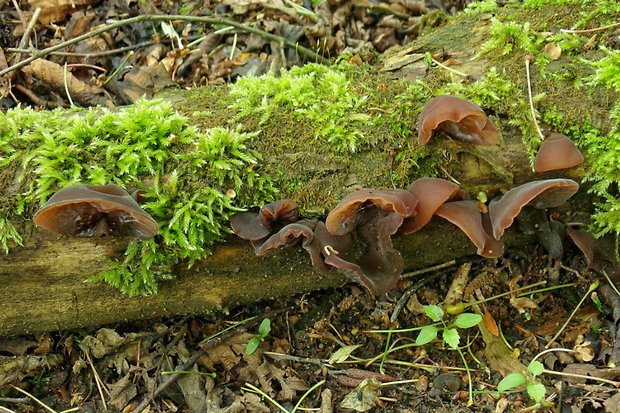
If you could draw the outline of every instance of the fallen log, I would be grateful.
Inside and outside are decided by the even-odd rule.
[[[84,282],[87,277],[102,270],[110,258],[122,258],[128,241],[124,239],[73,239],[55,236],[35,230],[28,216],[13,216],[12,220],[24,239],[23,246],[12,245],[8,255],[0,255],[0,336],[85,327],[172,315],[225,311],[237,305],[342,285],[347,281],[340,273],[320,274],[312,269],[307,255],[301,248],[295,247],[257,258],[248,244],[232,237],[214,246],[212,255],[188,268],[184,262],[173,267],[175,279],[161,283],[158,295],[131,298],[106,285]],[[341,198],[358,187],[401,188],[425,172],[407,164],[406,155],[418,149],[411,142],[413,133],[397,134],[384,126],[365,130],[368,141],[381,141],[385,133],[395,133],[394,138],[383,145],[365,144],[355,152],[335,152],[329,148],[311,146],[316,125],[291,118],[292,114],[277,112],[265,123],[251,116],[235,121],[246,131],[261,130],[259,138],[247,143],[263,155],[262,168],[273,176],[281,195],[295,198],[305,216],[323,216]],[[431,151],[438,154],[433,161],[434,174],[454,179],[472,194],[483,191],[492,197],[519,184],[544,177],[568,177],[580,181],[584,174],[584,166],[561,172],[539,175],[532,172],[528,149],[522,142],[521,132],[511,128],[506,118],[502,121],[503,143],[498,147],[472,147],[448,140],[431,143]],[[474,15],[458,20],[383,58],[371,72],[377,74],[360,79],[360,89],[370,90],[395,89],[397,94],[406,89],[406,79],[424,79],[437,86],[454,80],[439,69],[428,71],[425,64],[411,55],[453,49],[455,31],[467,33],[477,26],[475,34],[462,40],[461,69],[476,77],[498,62],[474,57],[491,24]],[[452,225],[434,217],[430,225],[415,235],[395,237],[395,245],[405,258],[406,272],[472,255],[476,248]],[[173,103],[198,127],[208,127],[230,124],[232,99],[224,86],[208,93],[204,90],[168,92],[163,98]],[[553,101],[553,109],[566,114],[566,125],[583,119],[603,130],[609,127],[608,111],[613,101],[608,94],[592,95],[578,90],[571,99]],[[562,220],[586,221],[591,213],[592,199],[582,190],[562,210]],[[535,237],[512,229],[504,237],[506,251],[529,248],[536,242]],[[0,174],[0,193],[4,197],[15,196],[15,169]],[[570,84],[558,80],[557,84],[539,83],[552,96]],[[514,115],[514,106],[497,106],[494,119]],[[415,108],[405,114],[405,122],[413,127],[417,115]],[[514,83],[523,84],[523,78],[510,71]],[[195,113],[200,109],[210,111],[208,119]]]

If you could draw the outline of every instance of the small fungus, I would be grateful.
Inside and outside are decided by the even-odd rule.
[[[334,235],[330,233],[322,222],[318,222],[315,232],[315,236],[319,243],[326,264],[339,270],[352,280],[364,286],[374,295],[380,295],[396,287],[404,267],[404,261],[400,253],[393,248],[388,234],[390,230],[378,220],[373,220],[376,224],[361,230],[362,234],[350,233],[342,235]],[[357,249],[359,239],[363,239],[366,245],[361,254]],[[377,234],[377,228],[383,228],[380,234]]]
[[[419,119],[418,136],[420,144],[426,144],[432,136],[434,131],[438,129],[455,138],[470,143],[482,145],[494,145],[499,143],[500,134],[481,108],[464,99],[448,95],[441,95],[432,99],[424,106]]]
[[[289,199],[282,199],[266,205],[257,213],[251,212],[243,212],[235,215],[231,218],[230,223],[233,230],[238,236],[251,242],[256,247],[261,245],[267,237],[277,232],[285,226],[298,220],[297,204],[293,201]]]
[[[467,199],[468,195],[457,185],[449,181],[439,178],[431,178],[427,177],[418,179],[409,186],[408,191],[412,193],[418,201],[416,206],[414,215],[406,219],[400,229],[403,234],[409,234],[417,231],[428,223],[437,209],[448,200],[456,198],[461,199]]]
[[[268,238],[259,246],[255,250],[256,254],[260,256],[264,255],[273,250],[283,247],[294,245],[301,241],[304,249],[310,254],[312,265],[322,272],[326,272],[331,269],[324,261],[321,252],[321,247],[315,237],[314,230],[317,224],[318,220],[300,220],[300,221],[286,225],[282,229]]]
[[[620,288],[620,263],[617,261],[614,240],[608,236],[605,236],[597,239],[593,237],[589,231],[569,226],[566,230],[566,234],[574,243],[584,255],[588,266],[598,271],[605,271],[609,276],[616,287]]]
[[[341,235],[352,231],[358,224],[362,216],[359,212],[367,207],[373,206],[381,210],[387,211],[395,213],[403,219],[414,214],[417,203],[415,196],[406,190],[398,189],[379,190],[367,189],[363,189],[346,195],[328,215],[326,221],[326,226],[329,232],[335,235]]]
[[[534,166],[535,172],[543,172],[552,171],[570,168],[583,163],[584,159],[581,153],[572,140],[565,135],[553,132],[542,143],[535,158]]]
[[[129,193],[120,187],[112,184],[104,186],[77,184],[62,189],[55,193],[35,215],[33,219],[36,225],[62,235],[69,235],[81,237],[96,237],[109,235],[118,236],[133,236],[144,240],[152,237],[158,232],[158,225],[149,214],[142,209]]]
[[[481,213],[478,205],[478,201],[472,200],[447,202],[442,205],[436,210],[435,215],[445,219],[457,226],[463,231],[477,248],[477,253],[482,256],[489,258],[497,258],[503,255],[503,244],[490,235],[491,229],[490,220],[488,214]]]
[[[517,187],[510,190],[497,200],[491,200],[489,207],[489,213],[493,230],[493,235],[498,241],[503,234],[505,229],[512,225],[515,218],[526,205],[532,206],[539,209],[555,207],[563,203],[578,191],[579,186],[575,181],[568,179],[551,179],[547,180],[533,181]]]
[[[339,242],[356,246],[341,251],[337,247],[330,245],[337,253],[325,255],[325,263],[340,269],[351,278],[367,287],[372,294],[379,295],[395,287],[404,267],[404,261],[401,255],[392,245],[391,237],[403,223],[404,218],[411,216],[415,211],[417,201],[414,195],[407,191],[398,189],[386,190],[373,190],[365,189],[347,195],[328,215],[325,225],[328,232],[335,236],[345,236],[350,234],[351,239],[341,238]],[[320,231],[318,225],[316,231]]]

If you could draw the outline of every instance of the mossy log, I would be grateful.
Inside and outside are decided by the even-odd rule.
[[[308,255],[300,248],[295,247],[257,258],[250,245],[232,237],[214,247],[213,254],[190,268],[181,264],[174,269],[176,279],[161,283],[158,294],[146,297],[131,298],[106,285],[85,282],[86,276],[102,271],[108,258],[121,258],[127,245],[126,239],[69,239],[39,232],[26,218],[14,225],[22,230],[24,246],[11,248],[9,255],[0,255],[0,336],[85,327],[165,316],[227,310],[237,305],[343,285],[347,280],[340,273],[320,274],[313,270]],[[282,195],[295,198],[305,214],[321,215],[355,187],[404,187],[425,169],[406,168],[399,155],[411,150],[411,133],[390,140],[384,145],[360,145],[358,152],[339,155],[315,144],[314,124],[286,117],[287,113],[274,113],[271,119],[261,124],[251,117],[235,121],[247,131],[261,129],[261,135],[252,145],[263,154],[264,168],[275,178]],[[445,83],[450,74],[439,69],[429,71],[416,54],[427,52],[458,52],[459,69],[476,78],[493,66],[506,69],[512,83],[525,91],[521,67],[522,57],[507,56],[502,60],[489,61],[490,57],[474,58],[489,31],[490,22],[474,15],[460,18],[409,45],[382,57],[379,63],[356,81],[360,90],[404,90],[407,80],[423,79],[431,84]],[[522,141],[522,131],[518,132],[508,124],[507,118],[528,99],[523,94],[519,105],[511,103],[494,107],[494,120],[499,120],[504,139],[500,146],[475,148],[447,140],[433,142],[431,150],[442,155],[430,167],[459,182],[473,194],[483,191],[492,196],[524,182],[545,177],[569,177],[580,181],[587,166],[553,174],[539,175],[533,173],[528,152]],[[396,236],[394,242],[405,258],[407,272],[474,254],[476,249],[454,226],[436,218],[420,232],[410,236]],[[538,80],[534,87],[546,91],[551,98],[561,96],[548,106],[566,115],[563,119],[567,126],[585,119],[601,130],[609,129],[608,111],[614,99],[604,92],[598,95],[576,90],[569,96],[564,93],[570,83]],[[230,125],[231,101],[225,87],[167,92],[164,98],[173,102],[198,127]],[[583,189],[561,211],[563,220],[587,220],[591,211],[592,200]],[[507,251],[534,248],[535,238],[511,228],[504,238]],[[377,136],[395,133],[384,123],[374,130],[364,130],[371,140],[382,142]],[[549,10],[564,27],[571,27],[570,12]],[[0,181],[0,194],[11,194],[11,180]],[[399,121],[414,125],[417,114],[412,111]],[[198,111],[209,111],[210,117],[192,115]],[[552,19],[537,16],[540,25]],[[296,183],[287,189],[286,182]]]

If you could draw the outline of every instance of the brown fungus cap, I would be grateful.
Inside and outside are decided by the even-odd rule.
[[[361,218],[360,212],[366,207],[373,206],[381,210],[395,213],[402,218],[408,217],[415,213],[417,201],[414,195],[405,190],[399,189],[376,190],[372,189],[363,189],[345,196],[328,215],[326,221],[327,230],[334,235],[341,235],[351,232],[358,224]]]
[[[76,184],[62,189],[55,193],[35,215],[33,219],[35,224],[58,234],[82,237],[96,237],[109,235],[118,236],[133,236],[143,240],[153,237],[158,232],[158,224],[138,204],[125,190],[114,184],[101,186],[93,185]]]
[[[491,200],[489,207],[489,213],[493,230],[493,235],[495,239],[499,240],[505,229],[512,225],[515,218],[521,211],[524,206],[529,205],[539,209],[555,207],[563,203],[576,193],[579,187],[575,181],[568,179],[551,179],[547,180],[533,181],[512,189],[505,193],[502,197],[497,200]]]
[[[235,215],[231,218],[230,223],[233,230],[239,237],[250,241],[255,247],[260,246],[267,237],[276,232],[286,225],[298,221],[297,203],[289,199],[282,199],[269,204],[264,205],[258,213],[250,212],[243,212]]]
[[[262,256],[273,250],[294,245],[301,242],[304,249],[310,254],[312,265],[321,272],[327,272],[332,268],[324,263],[319,244],[315,238],[314,231],[318,222],[317,220],[300,220],[300,221],[286,225],[279,231],[268,238],[259,246],[255,248],[256,255]]]
[[[445,179],[424,177],[416,180],[409,186],[408,191],[414,195],[418,201],[416,206],[414,215],[406,219],[400,229],[403,234],[409,234],[417,231],[427,224],[431,219],[436,210],[443,204],[451,199],[467,199],[468,197],[465,191],[461,190],[459,186]]]
[[[380,295],[396,287],[404,267],[404,261],[400,253],[391,246],[390,231],[396,231],[399,219],[397,214],[376,210],[364,213],[377,214],[381,217],[376,218],[361,226],[353,232],[342,235],[332,235],[323,223],[319,222],[315,230],[315,236],[320,246],[326,264],[338,270],[354,281],[364,286],[374,295]],[[359,252],[361,244],[363,244],[363,252]],[[388,222],[392,220],[392,225]]]
[[[565,230],[568,236],[585,256],[588,266],[598,271],[605,271],[609,276],[616,287],[620,288],[620,264],[616,258],[615,241],[611,236],[607,235],[600,238],[594,238],[589,231],[570,226]]]
[[[477,201],[473,200],[447,202],[440,206],[434,214],[445,219],[457,226],[463,231],[477,248],[477,253],[482,256],[489,258],[497,258],[503,255],[503,245],[501,241],[497,240],[490,235],[491,229],[489,216],[480,212]]]
[[[534,168],[536,172],[543,172],[552,171],[570,168],[578,165],[584,162],[583,156],[572,140],[563,134],[553,132],[543,141],[535,157]]]
[[[434,131],[438,129],[457,139],[474,144],[485,145],[494,145],[499,143],[500,134],[481,108],[464,99],[449,95],[441,95],[430,100],[424,107],[419,117],[418,136],[420,144],[426,144],[432,136]]]

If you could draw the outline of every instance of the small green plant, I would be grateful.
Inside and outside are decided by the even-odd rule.
[[[424,326],[420,331],[415,341],[416,345],[423,345],[429,343],[437,338],[441,331],[442,340],[450,348],[458,352],[463,362],[468,375],[469,395],[468,405],[473,405],[473,387],[470,370],[468,364],[460,347],[460,337],[458,329],[467,329],[478,325],[482,320],[482,316],[474,313],[460,313],[452,323],[447,324],[444,318],[444,312],[439,306],[433,305],[424,306],[425,314],[434,322],[439,324]]]
[[[527,393],[532,400],[537,403],[541,403],[545,400],[546,387],[535,379],[544,372],[544,367],[542,363],[534,359],[527,367],[528,372],[532,375],[532,379],[527,377],[521,373],[513,373],[509,374],[500,381],[497,387],[498,393],[504,393],[512,389],[514,389],[525,384]]]
[[[246,349],[246,354],[250,355],[254,353],[262,342],[263,342],[268,335],[271,329],[271,322],[269,318],[265,318],[260,324],[258,329],[258,333],[252,338],[248,342]]]
[[[420,331],[416,340],[416,345],[424,345],[436,339],[441,331],[443,342],[448,345],[452,350],[459,350],[460,337],[457,328],[466,329],[476,326],[482,319],[481,315],[473,313],[460,313],[452,323],[448,324],[443,320],[444,312],[439,306],[433,305],[428,305],[423,308],[427,316],[436,323],[441,323],[441,325],[430,325],[423,327]]]
[[[481,48],[480,54],[483,55],[498,51],[504,56],[511,54],[514,50],[519,50],[534,54],[538,52],[544,39],[541,35],[531,30],[528,22],[521,24],[514,22],[503,22],[494,18],[491,22],[491,39],[483,44]]]

